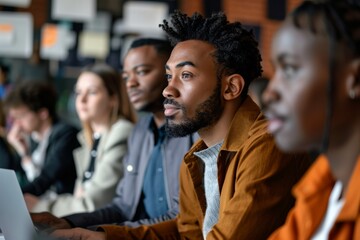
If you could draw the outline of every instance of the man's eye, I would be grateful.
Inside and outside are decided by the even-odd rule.
[[[188,79],[192,77],[193,76],[189,73],[182,73],[181,77],[182,75],[182,79]]]
[[[145,69],[140,69],[142,70],[138,70],[136,73],[136,74],[141,76],[146,75],[149,71]]]
[[[295,73],[296,75],[296,72],[298,68],[294,65],[289,64],[285,64],[283,67],[283,71],[285,75],[286,78],[291,78]]]
[[[165,79],[168,81],[170,81],[172,77],[173,76],[169,74],[165,74]]]

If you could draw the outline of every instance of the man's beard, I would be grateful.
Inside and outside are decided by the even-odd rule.
[[[203,128],[208,127],[215,123],[220,117],[223,111],[220,98],[221,94],[220,83],[215,89],[213,93],[209,98],[199,105],[196,109],[194,118],[187,118],[186,116],[187,112],[184,106],[171,99],[165,99],[164,104],[171,104],[181,109],[185,117],[179,124],[170,123],[173,117],[166,117],[166,121],[165,128],[167,135],[171,137],[183,137],[189,134],[191,134]]]

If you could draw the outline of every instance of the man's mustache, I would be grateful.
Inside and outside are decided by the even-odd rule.
[[[174,100],[172,99],[165,99],[163,103],[164,104],[169,104],[181,109],[183,109],[183,106]]]

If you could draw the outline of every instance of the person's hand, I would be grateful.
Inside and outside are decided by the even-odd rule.
[[[21,157],[26,156],[26,155],[28,152],[28,147],[26,139],[24,134],[19,125],[15,122],[14,122],[10,130],[7,135],[7,140],[13,147],[16,151]]]
[[[72,227],[71,226],[65,219],[59,218],[55,216],[48,212],[43,212],[41,213],[31,213],[31,217],[34,224],[39,227],[43,230],[49,231],[59,229],[69,229]]]
[[[32,210],[37,203],[39,202],[39,198],[37,196],[27,193],[25,193],[24,196],[25,201],[28,209],[29,211],[33,211]]]
[[[100,232],[87,230],[82,228],[73,228],[75,229],[65,230],[57,230],[55,231],[50,235],[56,238],[74,240],[106,240],[106,236],[104,232]]]

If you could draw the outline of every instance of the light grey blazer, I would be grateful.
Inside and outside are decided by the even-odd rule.
[[[77,173],[77,178],[75,186],[74,194],[63,194],[59,195],[55,198],[49,198],[43,199],[31,210],[34,212],[48,211],[57,216],[62,216],[74,213],[83,212],[91,212],[98,208],[102,207],[111,202],[115,195],[117,185],[123,175],[123,166],[122,161],[127,149],[127,139],[133,128],[133,124],[127,120],[121,119],[114,124],[108,132],[102,135],[99,144],[95,161],[95,171],[91,179],[84,184],[82,180],[84,172],[87,170],[90,160],[90,148],[86,145],[83,130],[78,135],[78,137],[81,147],[73,151]],[[82,193],[80,198],[78,192]]]

